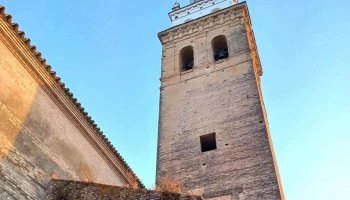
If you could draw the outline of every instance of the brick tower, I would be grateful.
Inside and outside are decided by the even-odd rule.
[[[190,4],[181,8],[177,2],[169,14],[172,23],[172,27],[157,34],[162,44],[162,62],[157,166],[157,183],[163,179],[183,181],[186,190],[197,191],[203,191],[205,199],[226,200],[275,200],[284,199],[283,192],[272,144],[260,83],[262,69],[246,3],[238,3],[232,0],[192,0]]]

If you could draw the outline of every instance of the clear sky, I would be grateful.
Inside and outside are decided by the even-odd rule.
[[[349,83],[350,65],[350,2],[346,0],[331,1],[327,0],[247,0],[264,73],[262,77],[263,92],[276,154],[285,193],[287,200],[335,200],[350,199],[350,93]],[[38,0],[25,1],[20,0],[0,0],[0,4],[5,5],[8,11],[37,48],[82,104],[148,188],[154,184],[155,174],[160,76],[161,48],[157,33],[170,27],[170,21],[167,15],[176,0],[123,1],[119,0]],[[190,0],[180,0],[181,5],[187,4]]]

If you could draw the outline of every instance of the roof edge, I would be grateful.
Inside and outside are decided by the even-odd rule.
[[[52,71],[52,67],[46,63],[46,59],[42,58],[42,54],[37,49],[35,45],[31,45],[31,40],[25,37],[25,32],[20,30],[19,29],[19,24],[12,22],[12,16],[5,13],[5,7],[2,5],[0,5],[0,18],[6,22],[15,35],[16,35],[28,49],[33,57],[38,61],[43,68],[52,79],[52,81],[56,82],[59,87],[60,87],[62,91],[75,107],[81,115],[94,131],[96,134],[104,143],[113,154],[131,174],[136,179],[136,181],[141,188],[146,188],[143,184],[123,158],[103,133],[92,118],[88,114],[82,106],[74,96],[70,89],[66,87],[64,82],[62,82],[60,77],[56,76],[56,72]],[[79,120],[76,117],[75,120]],[[128,178],[133,179],[133,177]],[[130,180],[127,181],[130,182]]]

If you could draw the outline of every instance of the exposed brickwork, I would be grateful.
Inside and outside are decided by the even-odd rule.
[[[201,200],[201,197],[190,196],[171,193],[163,193],[150,190],[131,189],[129,188],[112,186],[92,183],[71,181],[57,180],[52,180],[49,187],[48,193],[47,200],[68,199],[80,200],[84,199],[89,200],[137,200]]]
[[[47,186],[47,178],[54,177],[64,179],[91,181],[114,185],[123,186],[127,184],[133,184],[133,179],[140,183],[136,178],[132,178],[133,174],[127,165],[97,129],[90,118],[85,111],[76,105],[76,99],[72,102],[72,97],[59,80],[49,68],[42,65],[41,54],[35,51],[35,47],[28,48],[28,40],[23,39],[24,34],[18,30],[18,24],[11,24],[11,16],[4,14],[4,9],[0,5],[0,176],[0,199],[43,199],[43,195]]]
[[[161,99],[160,109],[157,169],[157,181],[166,176],[168,179],[183,180],[187,190],[204,188],[204,198],[228,199],[227,195],[232,199],[262,199],[277,200],[282,199],[276,171],[267,128],[267,120],[264,116],[262,98],[259,92],[259,77],[262,72],[256,53],[248,42],[247,17],[246,3],[242,3],[224,10],[165,31],[158,34],[163,44]],[[211,44],[212,39],[219,35],[226,35],[230,57],[224,61],[214,62]],[[194,69],[182,73],[179,66],[179,53],[182,48],[189,45],[194,46]],[[216,133],[217,149],[206,152],[201,152],[200,136],[210,133]]]
[[[46,195],[46,189],[48,185],[49,181],[46,175],[39,170],[18,152],[14,149],[11,150],[5,149],[0,146],[0,152],[6,152],[7,156],[0,163],[0,199],[11,199],[15,200],[22,199],[29,199],[27,200],[36,199],[44,199]]]
[[[82,126],[88,126],[89,131],[87,131],[94,141],[101,148],[106,148],[104,153],[111,157],[114,163],[120,172],[129,174],[131,176],[125,177],[128,182],[136,182],[130,184],[136,184],[144,187],[140,180],[136,176],[129,166],[115,148],[108,140],[104,134],[93,120],[74,96],[70,89],[66,87],[64,82],[57,75],[55,71],[53,71],[51,66],[47,64],[46,59],[42,57],[41,52],[37,51],[36,46],[31,44],[31,40],[25,37],[25,32],[19,29],[19,24],[12,22],[12,16],[6,13],[4,6],[0,5],[0,23],[2,31],[8,37],[2,38],[12,43],[17,48],[14,53],[19,56],[23,56],[26,61],[30,63],[31,67],[34,71],[39,73],[39,78],[46,83],[50,83],[46,91],[50,91],[58,101],[61,101],[69,110],[74,117],[80,122]]]

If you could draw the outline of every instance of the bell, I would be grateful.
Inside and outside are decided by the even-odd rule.
[[[224,59],[228,57],[228,52],[227,48],[219,48],[216,53],[214,57],[215,59],[215,61],[217,61],[221,59]]]
[[[185,71],[186,70],[189,70],[193,68],[194,63],[192,59],[191,61],[187,62],[184,66]]]
[[[221,59],[223,59],[225,57],[224,50],[223,49],[219,49],[217,55],[218,53],[218,58]]]

